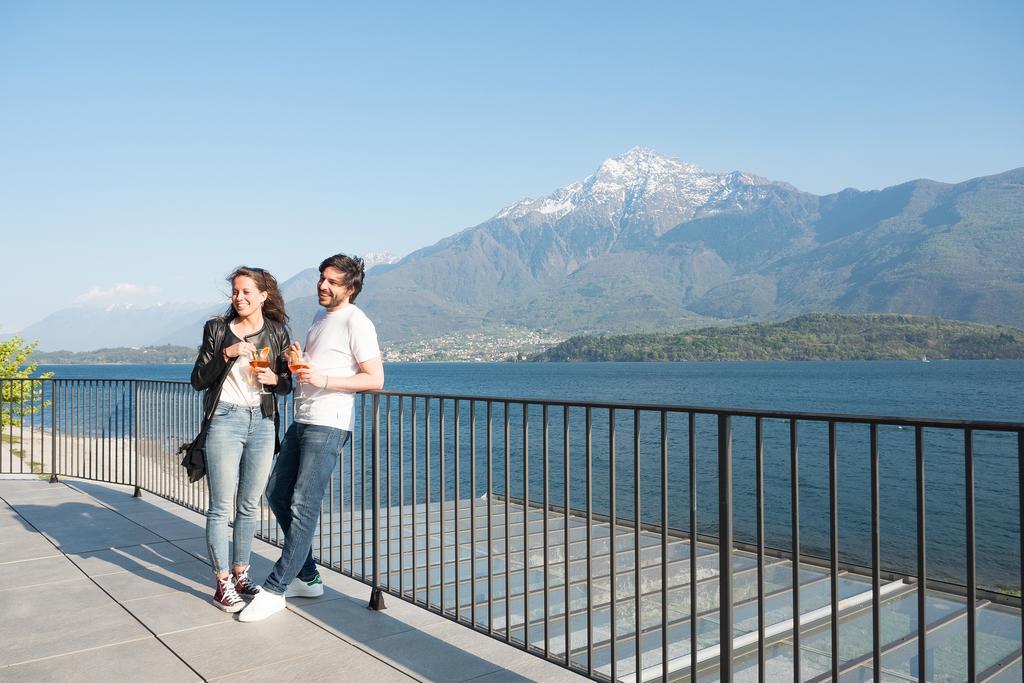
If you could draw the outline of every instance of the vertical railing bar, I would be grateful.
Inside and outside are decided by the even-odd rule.
[[[110,438],[110,419],[112,407],[111,391],[112,387],[111,380],[104,379],[101,383],[100,389],[102,404],[102,415],[99,427],[99,432],[101,455],[100,480],[106,482],[112,482],[110,452],[111,443]]]
[[[82,382],[83,407],[82,411],[83,415],[83,420],[80,426],[83,464],[83,473],[85,479],[92,479],[92,443],[89,437],[91,425],[91,415],[94,408],[94,402],[92,399],[92,383],[87,381]]]
[[[457,622],[462,622],[460,593],[461,589],[461,547],[459,535],[460,531],[460,479],[461,475],[460,462],[460,447],[461,443],[460,434],[461,423],[460,404],[459,399],[454,399],[454,441],[453,445],[454,453],[455,476],[454,505],[453,504],[455,540],[454,544],[455,578],[455,616]]]
[[[99,389],[101,383],[94,380],[89,380],[89,424],[86,439],[89,445],[89,478],[95,481],[99,479],[99,471],[102,464],[100,453],[101,443],[99,437],[99,431],[96,426],[99,421],[100,402]]]
[[[114,475],[115,460],[114,459],[115,438],[116,434],[116,413],[114,412],[116,405],[115,380],[106,380],[106,405],[107,413],[105,421],[106,436],[105,437],[105,466],[106,470],[105,477],[105,481],[112,483],[118,483]]]
[[[834,421],[828,421],[829,456],[829,485],[830,507],[830,566],[831,618],[830,622],[831,636],[831,657],[833,681],[838,681],[840,665],[839,661],[838,622],[839,601],[838,580],[839,569],[838,562],[839,531],[838,522],[838,457],[836,439],[836,425]]]
[[[1018,529],[1019,543],[1019,555],[1021,559],[1019,563],[1019,590],[1024,591],[1024,430],[1017,432],[1018,458],[1018,501],[1019,523]],[[1024,643],[1024,618],[1021,619],[1021,642]]]
[[[65,427],[61,434],[65,444],[62,452],[65,456],[66,464],[65,473],[71,476],[81,476],[78,467],[77,444],[76,431],[78,427],[78,414],[81,409],[81,401],[76,399],[76,392],[74,387],[78,380],[72,380],[62,381],[64,398],[65,418]]]
[[[762,419],[759,415],[755,420],[755,466],[757,545],[757,583],[758,639],[758,683],[765,683],[765,605],[764,562],[765,544],[764,521],[764,468],[763,423]]]
[[[29,451],[29,457],[30,463],[35,463],[35,458],[37,451],[35,444],[37,440],[36,419],[37,412],[40,414],[40,420],[42,420],[43,405],[45,402],[45,384],[41,383],[38,386],[40,392],[39,405],[38,410],[36,407],[36,390],[37,384],[34,382],[29,382],[29,392],[30,396],[29,401],[32,408],[29,412],[29,432],[30,436]],[[40,445],[39,453],[40,457],[40,470],[39,474],[45,474],[45,465],[43,461],[43,446]],[[41,442],[43,436],[42,423],[40,427],[38,436]],[[24,428],[24,419],[22,419],[22,425]]]
[[[494,632],[493,625],[493,589],[495,581],[493,575],[493,463],[493,401],[486,400],[486,452],[487,486],[486,496],[487,504],[487,622],[488,634],[493,636]]]
[[[616,496],[616,439],[615,408],[609,408],[609,499],[610,513],[609,517],[610,537],[610,632],[611,678],[613,682],[618,680],[617,671],[617,608],[617,558],[616,543],[617,531]]]
[[[880,567],[880,472],[878,441],[878,426],[875,422],[870,425],[870,451],[872,550],[872,602],[873,680],[881,681],[881,674],[880,592],[881,588]]]
[[[106,402],[106,388],[109,384],[104,379],[95,383],[96,391],[96,420],[94,424],[94,433],[92,438],[96,445],[96,467],[95,476],[97,481],[106,481],[109,477],[106,467],[106,434],[105,413],[109,406]]]
[[[635,661],[635,679],[641,680],[642,622],[641,581],[641,525],[642,521],[641,508],[640,475],[640,429],[641,413],[639,409],[634,409],[633,422],[633,446],[634,528],[634,622],[635,634],[634,639]]]
[[[790,418],[790,425],[791,491],[791,519],[792,567],[792,588],[793,592],[792,601],[793,643],[793,678],[797,683],[801,680],[800,627],[800,569],[799,476],[798,423],[795,418]]]
[[[94,480],[96,467],[96,445],[93,436],[95,429],[95,417],[97,409],[96,390],[96,383],[93,381],[86,381],[86,391],[88,399],[87,418],[85,434],[85,440],[88,456],[86,474],[88,479]]]
[[[926,637],[927,633],[926,598],[926,537],[925,480],[923,428],[918,425],[915,429],[915,453],[917,508],[917,534],[918,606],[918,640],[919,680],[927,681]],[[875,448],[877,448],[877,425],[872,425]]]
[[[391,430],[392,424],[392,397],[390,393],[386,398],[385,409],[385,421],[386,482],[385,486],[386,494],[386,550],[385,554],[387,570],[387,590],[392,590],[393,563],[391,550],[392,516],[392,485],[391,481],[392,465],[392,449]],[[377,548],[378,540],[375,540],[375,551]]]
[[[57,417],[58,413],[58,388],[56,380],[50,380],[51,392],[51,421],[52,425],[51,430],[51,483],[55,483],[58,481],[57,468],[57,447],[58,439],[57,435],[58,423]]]
[[[446,487],[445,470],[446,451],[445,446],[445,398],[438,398],[439,410],[438,450],[439,470],[438,482],[439,488],[439,578],[440,582],[439,601],[440,610],[443,614],[445,610],[445,494]]]
[[[164,427],[166,407],[165,402],[166,387],[162,384],[156,384],[154,388],[151,408],[153,435],[152,443],[153,447],[153,466],[156,470],[156,485],[160,495],[174,498],[168,486],[166,461],[165,452],[167,448]]]
[[[418,600],[418,589],[417,571],[418,567],[417,530],[417,403],[416,396],[411,396],[411,470],[412,504],[411,508],[412,526],[412,558],[413,562],[412,571],[412,600],[415,605]]]
[[[73,444],[76,454],[75,476],[87,477],[87,462],[83,429],[87,413],[85,383],[76,380],[74,388],[74,401],[76,405],[76,417],[74,425],[74,433]]]
[[[688,412],[689,500],[690,550],[690,571],[689,575],[690,589],[690,681],[697,681],[698,625],[697,614],[696,571],[697,541],[697,471],[696,458],[697,454],[696,443],[696,417],[694,412]]]
[[[92,476],[93,480],[102,481],[103,460],[104,458],[102,416],[104,396],[103,394],[105,382],[102,380],[91,382],[93,393],[93,417],[92,428],[90,432],[90,442],[93,448],[92,461],[93,465]]]
[[[505,606],[505,643],[511,642],[511,610],[510,606],[511,600],[510,573],[510,500],[511,496],[510,481],[510,428],[509,401],[504,401],[504,496],[505,500],[504,521],[505,525],[504,544],[504,562],[505,584],[504,588]]]
[[[719,558],[720,666],[720,673],[722,681],[732,681],[733,631],[733,519],[732,492],[732,443],[731,416],[722,412],[718,415],[719,505]]]
[[[548,567],[549,537],[549,509],[550,505],[549,496],[549,416],[548,405],[544,404],[542,408],[543,432],[542,436],[543,472],[543,503],[544,507],[543,522],[543,583],[544,589],[543,652],[545,660],[549,657],[548,624],[550,616],[549,593],[550,587]]]
[[[367,463],[365,443],[366,439],[366,429],[365,412],[366,394],[361,394],[360,415],[360,449],[361,453],[360,468],[360,527],[361,549],[361,576],[365,580],[367,574],[366,570],[367,556],[366,521],[367,508],[366,503],[366,468]]]
[[[425,402],[425,422],[424,445],[425,451],[424,455],[425,463],[425,524],[424,522],[426,544],[425,549],[425,577],[426,581],[425,592],[425,605],[430,609],[432,584],[431,580],[431,519],[430,512],[431,490],[431,466],[430,462],[431,450],[430,446],[431,428],[431,397],[426,397]]]
[[[668,492],[668,466],[669,452],[667,411],[660,410],[660,431],[661,481],[660,493],[661,497],[661,653],[662,680],[667,681],[669,673],[668,664],[669,659],[668,618],[668,539],[669,517]]]
[[[17,384],[19,397],[17,409],[19,413],[18,423],[19,429],[19,446],[24,444],[25,400],[24,396],[25,380],[19,380]],[[9,436],[11,457],[14,457],[13,429],[14,421],[13,418],[10,423]],[[31,449],[29,455],[29,467],[30,473],[33,468],[33,459]],[[20,458],[20,468],[23,473],[24,470],[24,457]],[[13,401],[13,385],[10,392]]]
[[[571,667],[571,630],[570,607],[570,572],[571,564],[570,541],[570,512],[571,508],[570,487],[570,433],[569,406],[565,405],[563,409],[563,484],[564,488],[563,497],[563,509],[564,587],[564,634],[565,662],[567,667]]]
[[[144,441],[141,436],[143,430],[144,416],[144,408],[142,404],[145,391],[145,384],[140,380],[132,381],[130,386],[133,406],[131,417],[131,434],[130,443],[134,472],[134,479],[136,487],[135,494],[140,495],[146,484],[147,478],[142,458]]]
[[[66,473],[71,476],[78,476],[76,450],[76,440],[74,431],[77,427],[77,415],[80,408],[81,401],[74,400],[73,386],[76,380],[61,382],[64,386],[65,426],[62,435],[65,443],[63,451],[67,461]]]
[[[343,453],[339,452],[337,474],[332,473],[328,485],[328,511],[331,522],[331,537],[329,555],[329,566],[335,568],[335,545],[333,541],[333,535],[335,504],[335,498],[342,495],[343,489],[341,477],[343,468]],[[339,571],[343,571],[344,513],[343,501],[338,500],[338,548],[337,567]],[[281,535],[279,526],[276,530],[276,536]],[[335,487],[336,478],[338,483],[336,492]],[[294,411],[292,416],[294,421]]]
[[[522,403],[522,436],[523,458],[523,557],[523,610],[524,632],[523,642],[525,649],[529,650],[530,645],[529,638],[530,623],[529,612],[529,575],[530,569],[529,546],[529,445],[528,429],[529,403]]]
[[[593,527],[592,495],[593,489],[592,436],[592,409],[589,405],[585,407],[585,447],[586,469],[586,560],[587,582],[587,676],[593,678],[594,674],[593,649],[594,640],[593,625],[593,584],[592,567],[593,549],[592,545]]]
[[[398,396],[398,454],[399,504],[399,594],[405,598],[404,581],[404,511],[405,507],[404,474],[404,407],[405,401],[403,396]]]
[[[373,394],[371,407],[372,413],[372,441],[371,448],[372,452],[371,473],[372,539],[372,589],[369,608],[376,610],[384,609],[385,607],[380,585],[380,555],[379,551],[380,527],[380,403],[378,394]],[[367,469],[364,462],[363,470]]]
[[[968,680],[975,681],[977,672],[976,631],[977,620],[976,609],[977,604],[976,587],[976,552],[975,519],[974,463],[973,440],[973,430],[969,427],[964,430],[965,476],[965,511],[967,555],[967,630],[968,646],[967,650],[968,670]]]
[[[476,494],[477,490],[476,459],[476,421],[475,400],[469,400],[470,412],[470,430],[469,434],[470,442],[470,477],[471,481],[470,492],[470,535],[471,581],[470,620],[473,628],[477,629],[477,617],[476,604],[477,586],[476,567],[477,563],[476,552]]]
[[[355,517],[355,470],[354,466],[355,434],[353,431],[353,437],[349,441],[349,494],[348,498],[349,508],[349,561],[350,575],[356,577],[356,566],[354,554],[355,550],[355,530],[356,526]],[[343,487],[344,489],[343,479],[339,475],[339,489],[341,489],[341,494],[344,495]],[[339,473],[340,473],[343,463],[343,457],[339,463]],[[362,529],[360,533],[362,536]]]

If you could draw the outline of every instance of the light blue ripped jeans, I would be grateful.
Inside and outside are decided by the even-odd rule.
[[[275,431],[273,418],[263,416],[259,406],[253,408],[222,402],[215,408],[207,434],[206,445],[206,461],[209,498],[206,533],[209,554],[215,573],[227,573],[231,567],[248,567],[253,538],[258,522],[259,503],[272,467]],[[227,532],[233,496],[235,500],[235,518],[232,537],[231,565],[227,565],[228,553],[228,541]]]

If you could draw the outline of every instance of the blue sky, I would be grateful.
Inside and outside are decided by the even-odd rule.
[[[214,300],[224,289],[222,277],[239,262],[265,266],[284,279],[331,253],[389,250],[402,255],[484,220],[522,196],[539,196],[592,173],[602,161],[639,144],[714,171],[747,170],[821,195],[849,187],[876,189],[919,177],[952,182],[1024,166],[1024,2],[779,3],[603,3],[585,2],[447,3],[263,3],[11,2],[0,3],[0,259],[8,288],[0,304],[0,329],[9,333],[68,305]]]

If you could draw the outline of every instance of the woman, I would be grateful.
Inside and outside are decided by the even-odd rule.
[[[258,507],[271,467],[274,454],[279,450],[277,396],[291,392],[291,377],[281,353],[290,345],[284,304],[276,280],[269,272],[258,268],[239,267],[227,279],[231,286],[231,303],[225,315],[209,320],[204,327],[202,344],[191,375],[191,384],[197,390],[206,390],[204,401],[204,425],[208,425],[205,446],[209,496],[206,531],[208,550],[216,578],[214,604],[224,612],[238,612],[245,607],[244,599],[253,597],[260,589],[248,576],[249,558],[257,521]],[[236,500],[230,568],[228,562],[228,520],[233,496]],[[249,361],[255,358],[269,359],[269,367],[251,369]]]

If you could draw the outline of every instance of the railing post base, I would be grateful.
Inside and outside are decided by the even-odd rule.
[[[368,609],[376,611],[380,611],[386,609],[383,593],[379,588],[373,588],[371,594],[368,606]]]
[[[56,473],[52,473],[49,479],[49,483],[52,484],[59,483],[58,477]]]
[[[135,486],[133,494],[134,499],[135,498],[141,498],[142,496],[142,491],[140,487],[139,486]]]

